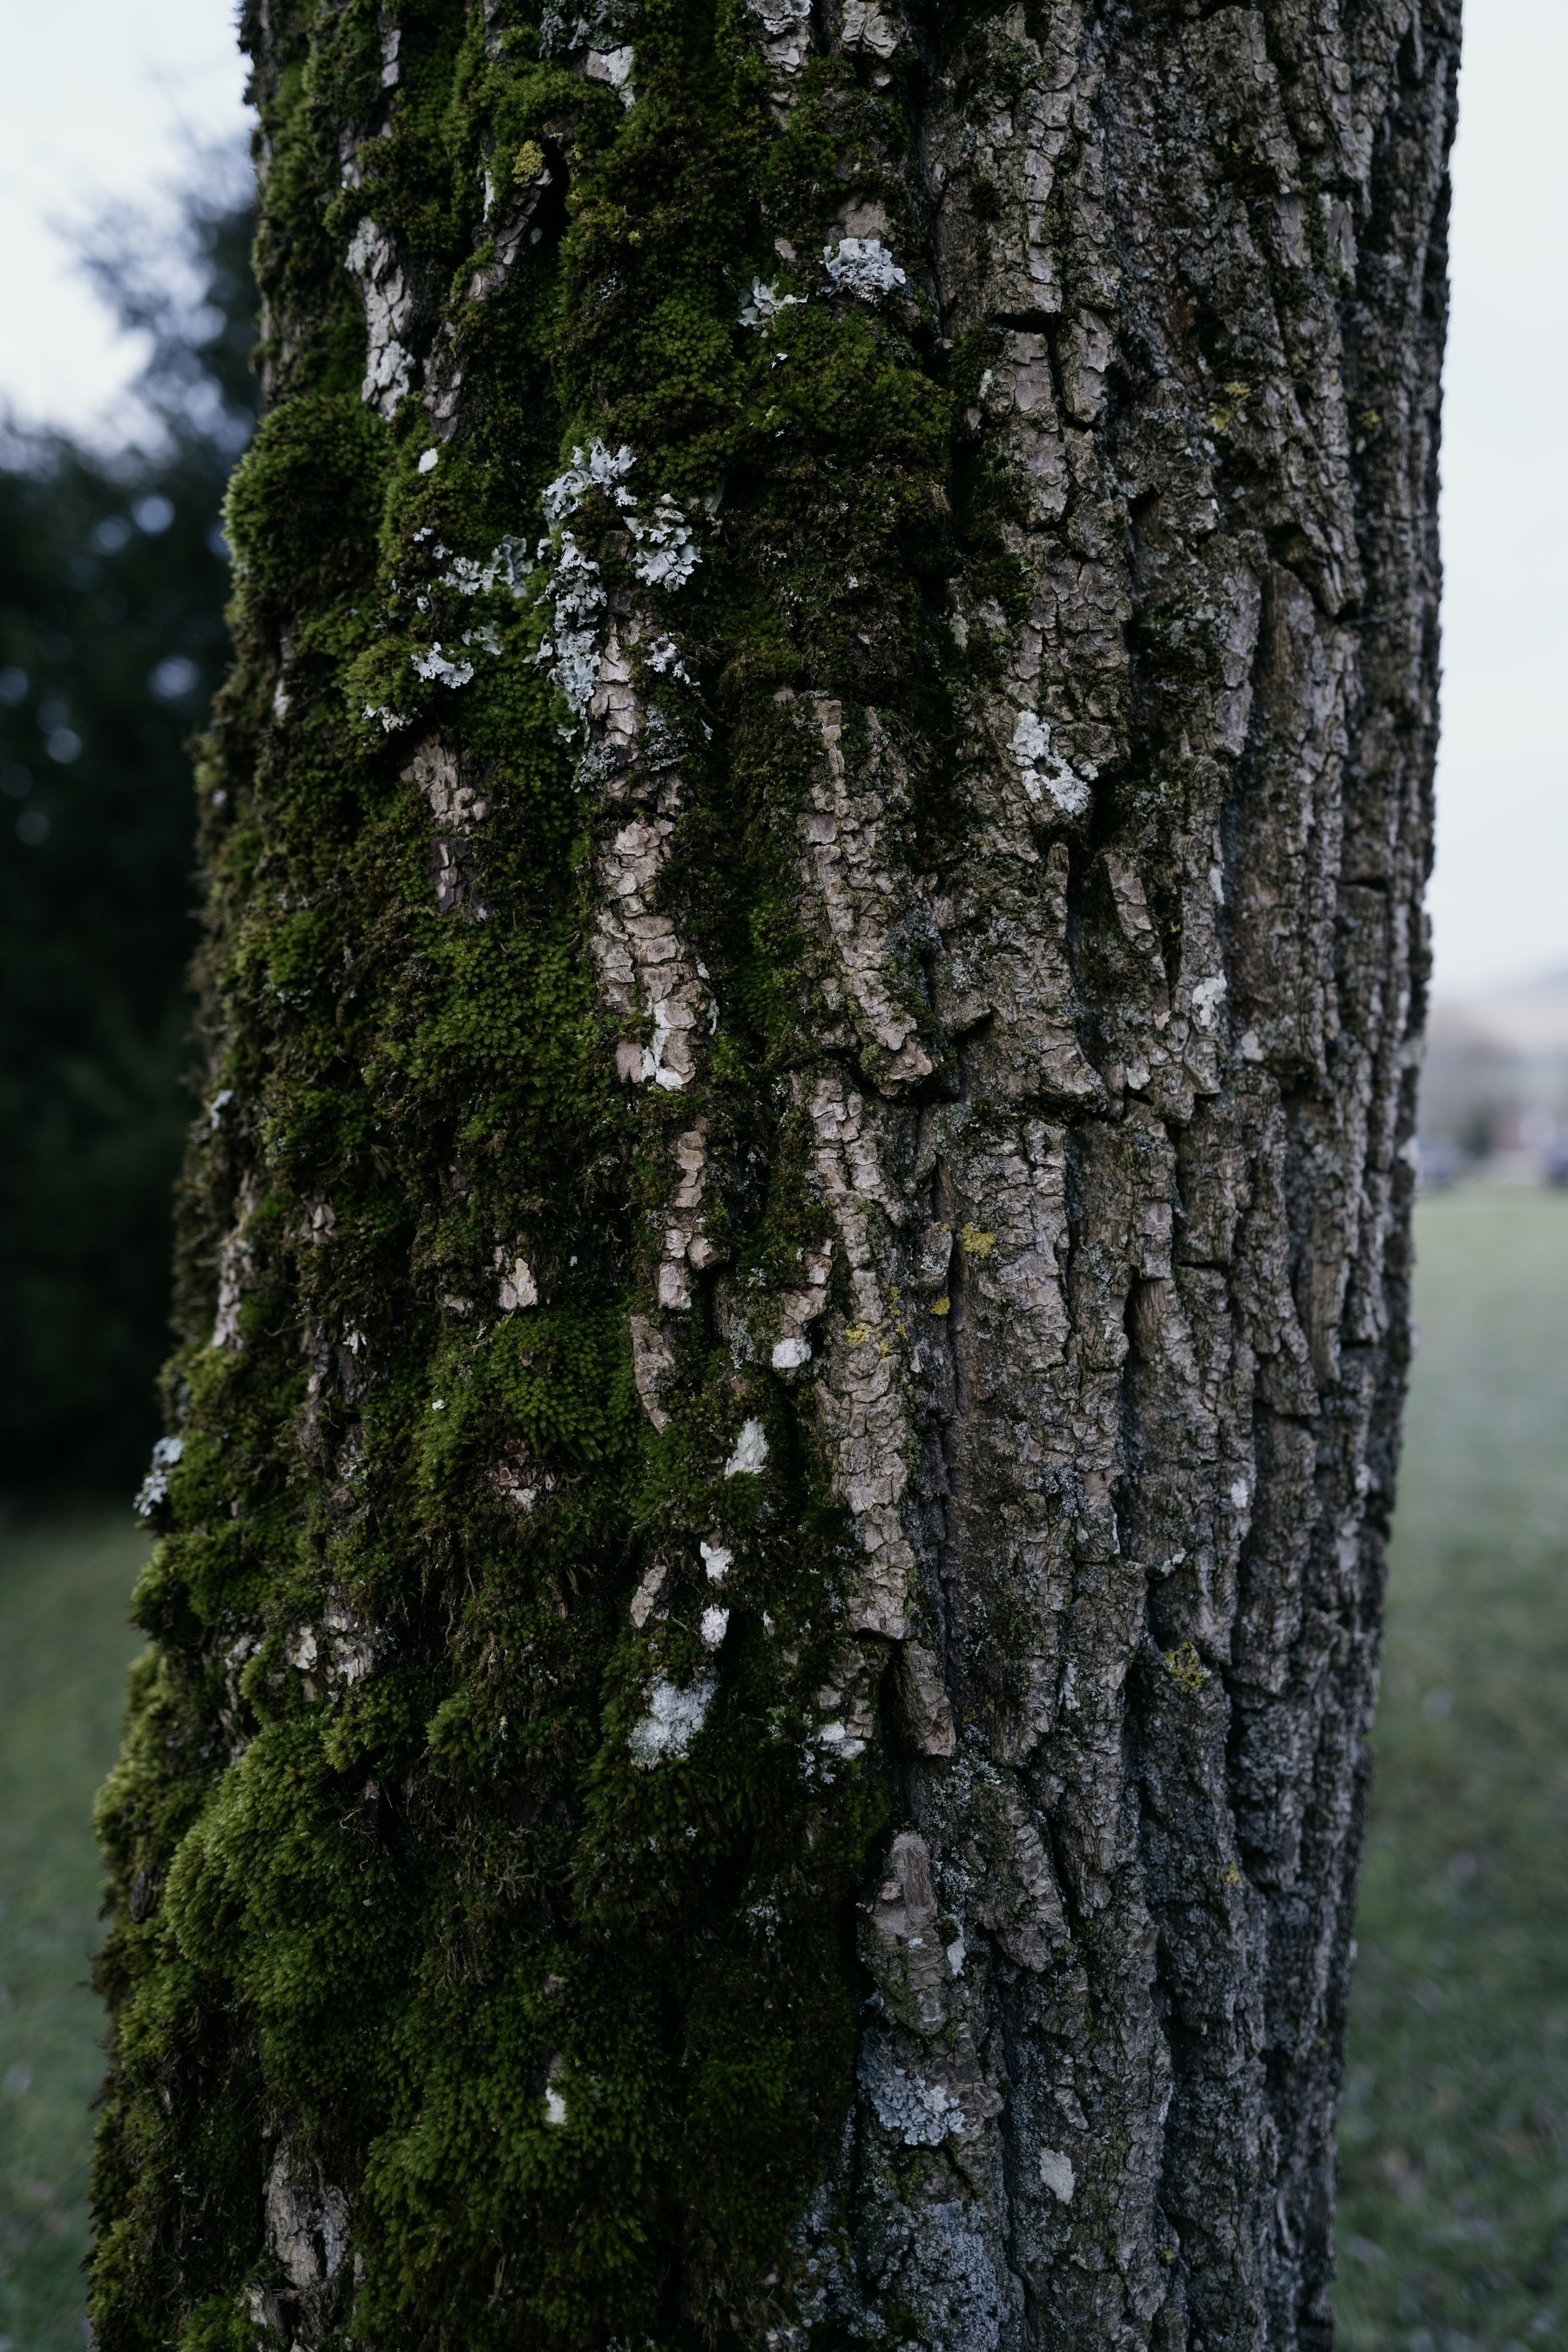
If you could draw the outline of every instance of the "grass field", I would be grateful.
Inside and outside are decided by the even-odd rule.
[[[85,2330],[80,2263],[86,2249],[85,2196],[92,2102],[100,2073],[100,2015],[86,1979],[98,1936],[98,1873],[87,1813],[117,1741],[124,1670],[137,1645],[124,1621],[130,1587],[145,1548],[125,1513],[118,1525],[68,1528],[43,1534],[0,1530],[0,2352],[81,2352]]]
[[[1359,1953],[1342,2146],[1339,2315],[1344,2352],[1445,2352],[1568,2344],[1568,1193],[1475,1187],[1423,1200],[1417,1213],[1419,1332],[1391,1579],[1386,1661],[1376,1736],[1377,1780],[1358,1929]]]
[[[1419,1204],[1417,1312],[1421,1328],[1391,1580],[1388,1644],[1343,2127],[1339,2333],[1345,2352],[1568,2351],[1568,1195],[1475,1187]],[[88,1807],[114,1747],[123,1669],[133,1649],[123,1608],[142,1545],[121,1528],[88,1527],[0,1539],[0,2352],[79,2352],[86,2164],[100,2027],[85,1978],[98,1927]]]

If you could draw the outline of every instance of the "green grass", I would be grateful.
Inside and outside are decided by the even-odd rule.
[[[1416,1312],[1422,1340],[1413,1379],[1390,1591],[1384,1688],[1376,1731],[1377,1778],[1363,1881],[1341,2158],[1339,2336],[1345,2352],[1466,2352],[1468,2347],[1568,2347],[1568,1194],[1475,1187],[1419,1203]]]
[[[1391,1582],[1389,1632],[1343,2127],[1339,2326],[1343,2352],[1531,2352],[1568,2340],[1568,1196],[1475,1188],[1419,1204],[1417,1308],[1424,1343],[1416,1362]],[[86,2171],[100,2026],[86,1975],[99,1926],[88,1808],[115,1746],[124,1669],[134,1647],[123,1613],[142,1545],[121,1523],[0,1537],[0,2352],[80,2352]]]
[[[101,2018],[87,1978],[99,1937],[97,1863],[88,1820],[93,1795],[117,1748],[125,1669],[138,1644],[125,1622],[131,1586],[145,1547],[124,1515],[117,1522],[26,1533],[0,1528],[0,2352],[81,2352],[86,2329],[80,2263],[87,2248],[86,2189],[92,2104],[101,2071]]]

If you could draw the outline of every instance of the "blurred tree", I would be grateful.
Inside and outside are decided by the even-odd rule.
[[[227,661],[227,561],[217,521],[225,482],[255,416],[250,207],[217,158],[184,205],[179,244],[150,240],[139,219],[101,230],[86,263],[123,324],[149,341],[135,445],[109,456],[56,434],[6,430],[0,449],[0,1491],[30,1500],[68,1489],[72,1497],[131,1480],[156,1426],[153,1380],[166,1346],[172,1187],[189,1108],[183,1087],[191,1020],[184,976],[195,942],[191,785],[185,746]]]

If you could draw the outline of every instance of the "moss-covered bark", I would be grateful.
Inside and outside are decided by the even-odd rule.
[[[1404,1342],[1405,1228],[1435,689],[1435,456],[1445,167],[1457,30],[1451,0],[899,10],[793,0],[273,0],[247,21],[261,110],[267,417],[231,491],[239,657],[199,778],[212,927],[203,971],[211,1093],[188,1160],[169,1434],[145,1492],[161,1538],[137,1602],[151,1642],[102,1816],[117,1908],[101,1969],[115,2031],[98,2175],[97,2339],[130,2347],[1237,2346],[1322,2341],[1340,2015]]]

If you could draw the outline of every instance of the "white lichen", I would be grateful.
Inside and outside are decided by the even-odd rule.
[[[716,1681],[707,1680],[686,1691],[663,1679],[656,1682],[649,1694],[647,1713],[632,1727],[628,1744],[635,1763],[650,1769],[667,1756],[684,1757],[704,1724],[717,1688]]]
[[[931,2083],[896,2064],[886,2040],[873,2032],[863,2042],[858,2069],[859,2081],[880,2124],[910,2147],[936,2146],[963,2126],[962,2106],[944,2084]]]
[[[837,247],[824,247],[823,260],[835,289],[866,301],[874,301],[907,282],[907,275],[877,236],[845,236]]]
[[[1048,2147],[1039,2150],[1038,2168],[1042,2182],[1062,2204],[1072,2202],[1076,2185],[1074,2167],[1065,2153]]]
[[[579,729],[586,727],[604,673],[604,629],[607,601],[597,563],[564,526],[595,489],[620,509],[637,550],[631,562],[635,576],[646,585],[674,591],[687,584],[701,556],[688,518],[668,492],[660,494],[650,519],[638,516],[637,498],[624,484],[636,458],[626,445],[614,451],[597,438],[587,448],[574,447],[572,464],[545,488],[541,505],[552,533],[538,543],[538,560],[546,569],[545,583],[536,601],[552,606],[554,632],[542,646],[535,659],[552,662],[550,677],[570,706]],[[672,639],[657,639],[647,656],[654,670],[690,682]]]
[[[568,703],[580,725],[586,720],[598,682],[601,664],[599,639],[600,616],[607,602],[597,564],[579,546],[574,533],[563,530],[555,557],[553,573],[541,601],[548,601],[553,608],[555,635],[542,643],[536,660],[552,660],[550,677]]]
[[[811,1344],[800,1334],[792,1334],[782,1339],[773,1345],[771,1361],[774,1370],[787,1370],[800,1368],[811,1360],[812,1351]]]
[[[533,561],[526,541],[513,535],[502,536],[483,563],[473,558],[460,555],[452,558],[449,571],[440,575],[441,584],[469,596],[489,593],[500,582],[515,598],[522,596],[533,578]],[[446,554],[445,549],[437,549],[437,554]]]
[[[358,222],[344,256],[346,267],[361,282],[366,329],[366,368],[362,388],[362,398],[389,417],[411,388],[414,361],[402,340],[413,315],[413,297],[390,236],[368,216]]]
[[[547,486],[541,498],[546,522],[552,528],[575,512],[594,488],[602,489],[624,509],[636,507],[635,497],[620,486],[635,463],[634,454],[626,444],[613,453],[603,441],[595,438],[585,452],[582,446],[574,446],[571,464]]]
[[[766,1435],[760,1419],[749,1418],[742,1426],[731,1456],[725,1465],[723,1474],[726,1478],[738,1475],[761,1473],[769,1453]]]
[[[439,460],[439,448],[433,446],[424,450],[417,461],[416,471],[424,477],[434,471]]]
[[[1081,775],[1055,750],[1049,725],[1033,711],[1019,713],[1009,750],[1018,765],[1026,794],[1032,803],[1041,803],[1047,793],[1066,816],[1079,816],[1089,807],[1091,783],[1099,772],[1093,763],[1085,761]]]
[[[689,675],[679,656],[678,649],[673,640],[666,635],[654,642],[647,649],[646,657],[648,667],[659,675],[670,675],[682,683],[690,684]]]
[[[1205,978],[1193,989],[1191,1001],[1194,1013],[1200,1025],[1206,1030],[1213,1027],[1219,1003],[1226,992],[1227,983],[1226,974],[1217,972]]]
[[[388,733],[401,730],[411,723],[411,715],[398,712],[386,706],[367,704],[363,706],[363,715],[365,719],[379,722],[384,731]]]
[[[651,520],[644,523],[634,515],[628,519],[633,535],[643,546],[633,561],[634,574],[647,585],[675,590],[687,584],[701,556],[684,512],[668,493],[660,493]]]
[[[412,656],[412,662],[417,675],[424,680],[442,683],[452,688],[459,688],[472,681],[475,673],[473,663],[467,659],[455,661],[444,654],[440,641],[437,640],[427,652]]]
[[[711,1604],[703,1611],[700,1622],[700,1638],[706,1647],[715,1650],[721,1645],[726,1634],[730,1619],[730,1611],[722,1605]]]
[[[805,298],[792,294],[779,294],[776,283],[765,283],[759,278],[753,278],[749,296],[743,298],[739,316],[741,324],[752,329],[763,329],[788,308],[800,306]]]
[[[564,2125],[567,2119],[567,2106],[563,2095],[552,2084],[546,2090],[544,2095],[545,2116],[547,2123],[555,2126]]]
[[[699,1549],[708,1580],[715,1585],[721,1583],[732,1564],[732,1552],[716,1541],[710,1545],[706,1539],[700,1541]]]
[[[183,1441],[176,1437],[163,1437],[154,1443],[150,1466],[135,1496],[133,1507],[140,1517],[148,1518],[168,1497],[168,1473],[183,1457]]]

